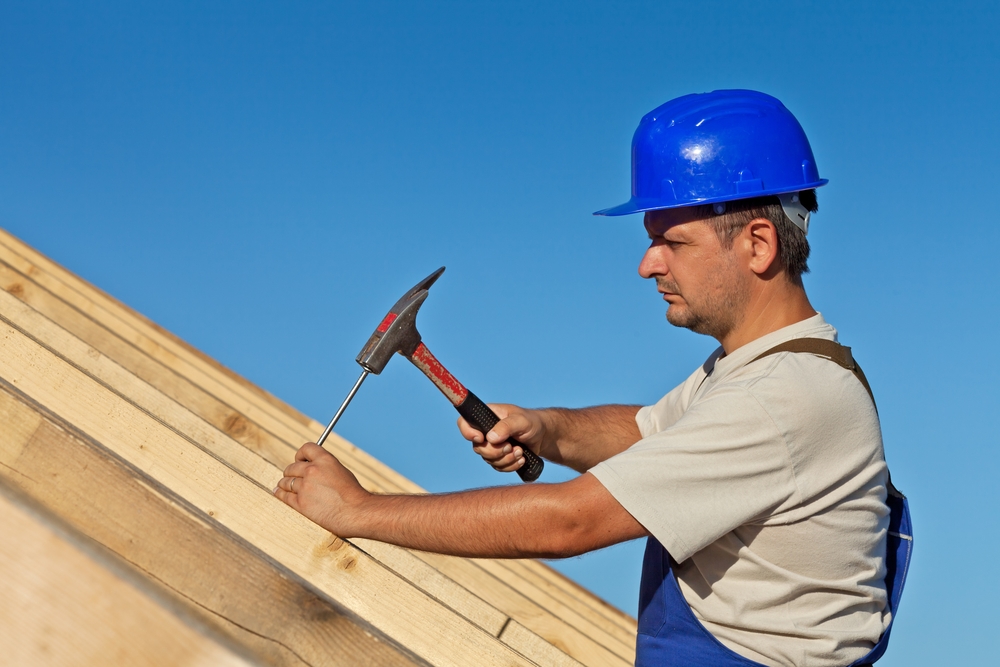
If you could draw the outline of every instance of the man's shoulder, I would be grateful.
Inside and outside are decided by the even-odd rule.
[[[727,361],[733,364],[733,368],[722,368],[725,372],[708,389],[717,389],[738,387],[751,394],[764,412],[789,427],[798,422],[824,423],[831,426],[843,420],[860,420],[877,429],[877,414],[868,392],[853,372],[828,358],[815,353],[783,351],[761,357],[777,345],[801,338],[815,338],[837,342],[837,331],[818,315],[812,318],[759,339],[739,350],[729,359],[720,360],[720,366]]]
[[[782,351],[753,361],[731,376],[730,381],[745,388],[762,399],[788,401],[801,405],[817,402],[825,405],[856,394],[870,402],[867,392],[852,371],[826,357],[814,353]]]

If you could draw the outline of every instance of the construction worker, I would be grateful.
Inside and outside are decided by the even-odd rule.
[[[524,464],[521,448],[508,442],[513,437],[546,459],[582,473],[568,483],[509,486],[440,495],[370,495],[331,454],[312,444],[303,445],[274,493],[285,502],[340,537],[366,537],[416,549],[470,557],[564,557],[647,536],[640,595],[636,665],[786,666],[799,665],[842,667],[872,663],[884,652],[909,556],[909,519],[904,500],[888,479],[876,409],[866,380],[830,324],[811,307],[802,282],[810,249],[806,237],[820,179],[809,143],[797,120],[776,98],[750,91],[718,91],[674,99],[643,117],[632,144],[632,199],[597,214],[615,216],[642,212],[651,243],[639,266],[640,275],[654,280],[667,305],[668,322],[716,338],[721,346],[685,381],[653,405],[531,410],[510,405],[492,406],[502,420],[485,436],[460,419],[459,430],[492,467],[509,473]]]

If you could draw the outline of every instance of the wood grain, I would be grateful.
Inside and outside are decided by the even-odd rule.
[[[0,644],[3,648],[3,663],[11,665],[66,667],[104,667],[108,665],[147,665],[151,667],[174,667],[178,665],[218,665],[222,667],[246,667],[255,664],[197,626],[188,625],[174,610],[161,605],[157,599],[92,555],[52,524],[0,492],[0,600]]]
[[[74,334],[144,378],[213,425],[258,451],[273,464],[278,462],[283,450],[291,452],[299,442],[313,437],[323,428],[208,358],[0,230],[0,258],[10,265],[0,268],[0,286],[71,329]],[[635,621],[543,564],[532,561],[494,561],[487,566],[481,561],[471,561],[473,569],[489,570],[470,577],[465,563],[457,574],[450,570],[459,559],[422,557],[453,579],[461,579],[470,590],[521,622],[529,624],[552,641],[564,643],[580,659],[591,664],[609,664],[602,661],[590,663],[589,652],[594,644],[630,663],[634,651]],[[335,452],[370,489],[394,492],[420,492],[418,487],[346,441],[336,440]],[[255,406],[245,414],[177,371],[175,366],[203,380],[214,373],[213,390]],[[280,438],[253,420],[266,414],[269,427],[284,434]],[[269,444],[262,448],[261,437]]]
[[[26,398],[53,413],[134,469],[149,486],[202,520],[207,529],[224,533],[245,543],[287,576],[303,581],[365,628],[432,665],[526,665],[531,663],[481,629],[416,588],[351,545],[334,537],[275,499],[271,493],[194,446],[183,437],[4,323],[0,328],[0,376]],[[202,573],[203,562],[184,560],[187,571]]]
[[[276,469],[144,382],[102,354],[94,354],[92,348],[7,292],[0,292],[0,317],[24,334],[100,382],[109,389],[186,437],[192,444],[201,448],[265,488],[271,488],[280,474]],[[556,638],[560,646],[594,665],[617,665],[624,664],[591,638],[566,624],[519,595],[511,605],[510,588],[499,580],[490,580],[485,587],[481,585],[480,565],[461,559],[448,563],[444,571],[449,573],[448,578],[428,562],[430,555],[413,553],[382,543],[366,541],[361,545],[365,552],[495,636],[507,620],[508,610],[526,621],[531,619],[534,628],[544,636]],[[463,570],[463,581],[472,583],[480,589],[473,595],[453,581],[450,570]],[[19,284],[29,286],[20,290],[20,298],[27,298],[37,289],[24,278]],[[484,594],[489,597],[486,603],[479,597]],[[531,648],[525,648],[526,655],[532,656]],[[494,606],[492,602],[499,602],[503,609]]]
[[[22,450],[13,467],[0,468],[0,480],[33,500],[72,529],[124,569],[188,616],[239,646],[264,664],[292,667],[311,665],[349,665],[409,667],[411,660],[387,644],[379,642],[322,598],[278,571],[239,541],[214,530],[180,503],[157,490],[97,445],[72,433],[14,395],[0,389],[0,403],[8,416],[39,424],[26,441],[17,443],[8,432],[0,434],[0,451]],[[71,637],[77,630],[71,623],[64,630]],[[112,661],[103,664],[145,664]]]
[[[96,353],[83,342],[6,292],[0,291],[0,318],[43,347],[102,384],[110,391],[159,420],[198,447],[264,488],[272,488],[281,475],[280,470],[202,420],[181,405],[130,373],[105,356]],[[408,551],[388,544],[365,541],[362,549],[377,560],[495,636],[507,621],[507,616],[471,593]]]

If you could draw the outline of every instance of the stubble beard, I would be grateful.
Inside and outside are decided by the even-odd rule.
[[[669,323],[675,326],[689,329],[697,333],[710,336],[721,342],[727,335],[739,325],[743,318],[750,297],[749,288],[740,281],[727,285],[722,281],[711,290],[705,290],[704,294],[692,302],[682,295],[679,287],[675,282],[664,279],[657,279],[658,289],[680,295],[688,304],[684,309],[674,305],[667,309],[666,317]]]

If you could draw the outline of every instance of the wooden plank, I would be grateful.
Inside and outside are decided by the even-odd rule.
[[[235,373],[219,373],[217,363],[208,363],[205,356],[171,336],[164,336],[161,328],[151,326],[148,320],[107,294],[79,278],[4,231],[0,229],[0,258],[80,310],[153,358],[158,360],[281,437],[288,433],[299,433],[303,425],[301,415],[293,417],[294,410],[280,409],[267,400],[261,400],[260,391],[252,390],[253,385],[245,380],[233,380]]]
[[[613,635],[627,645],[633,654],[637,624],[635,619],[554,569],[532,560],[519,559],[504,562],[506,569],[515,575],[520,577],[527,583],[536,587],[542,595],[548,596],[562,604],[571,606],[591,622],[599,625],[603,628],[614,627]]]
[[[319,665],[413,667],[410,659],[355,624],[327,600],[282,573],[242,542],[213,528],[183,503],[162,493],[98,445],[69,431],[67,426],[39,413],[38,408],[0,387],[0,409],[9,423],[35,423],[37,428],[22,439],[23,428],[15,438],[13,431],[0,432],[0,453],[20,452],[10,466],[0,466],[0,481],[27,496],[91,543],[91,547],[132,573],[176,609],[239,646],[264,664],[288,667]],[[108,661],[102,664],[147,664],[142,661]]]
[[[196,664],[242,667],[254,664],[198,627],[192,627],[126,578],[91,555],[62,531],[0,492],[0,600],[0,642],[6,664],[19,665],[73,667],[104,667],[108,665],[144,665],[159,667]]]
[[[133,375],[105,356],[92,354],[91,347],[6,292],[0,291],[0,318],[51,352],[70,363],[128,402],[158,419],[197,446],[264,488],[281,476],[279,470],[220,431],[207,424],[184,407]],[[507,616],[454,582],[408,551],[388,544],[366,541],[362,547],[365,552],[495,636],[507,621]]]
[[[208,426],[181,406],[160,394],[104,356],[91,354],[92,350],[47,319],[5,293],[0,293],[0,311],[4,320],[64,359],[76,361],[76,366],[134,405],[145,411],[260,485],[266,486],[281,475],[279,471],[220,432]],[[491,607],[407,551],[384,543],[364,541],[360,544],[364,551],[492,634],[497,635],[507,619],[506,615]]]
[[[162,422],[260,485],[266,487],[281,475],[278,471],[251,452],[243,448],[222,433],[212,428],[185,409],[126,371],[104,355],[93,355],[90,347],[6,292],[0,292],[0,318],[62,359],[74,361],[76,367],[102,383],[105,387]],[[363,550],[437,599],[441,600],[492,634],[498,635],[508,616],[461,587],[413,553],[382,543],[365,540],[356,542]],[[541,609],[525,613],[524,608],[534,606],[523,599],[519,606],[519,616],[534,619],[534,628],[544,636],[553,636],[577,654],[587,654],[592,664],[621,664],[589,638],[571,629]],[[466,580],[474,581],[483,575],[472,562],[462,559],[448,567],[464,569]],[[508,588],[496,580],[493,587],[504,592]],[[525,655],[534,656],[529,647]],[[507,604],[501,595],[500,603]]]
[[[350,444],[336,451],[346,465],[356,472],[370,489],[394,492],[420,492],[419,487],[398,476],[391,480],[382,475],[376,483],[371,480],[372,468],[388,469]],[[585,633],[589,641],[611,646],[614,652],[627,660],[631,660],[634,650],[634,634],[632,630],[607,623],[604,615],[591,613],[590,623],[585,625]],[[544,592],[536,591],[535,586],[525,583],[524,578],[515,573],[504,578],[509,586],[517,591],[509,595],[503,611],[523,620],[537,616],[537,609],[522,610],[519,606],[526,599],[535,599],[544,606],[553,596],[553,591]],[[566,580],[546,566],[530,561],[525,561],[519,566],[534,572],[544,580],[552,578],[563,587],[555,586],[555,598],[563,597],[563,609],[572,609],[587,615],[590,606],[585,602],[594,602],[597,598],[577,586],[570,586],[570,590],[577,593],[582,591],[583,595],[565,595]],[[23,297],[32,290],[26,288],[27,280],[13,283],[14,291]],[[502,560],[497,567],[507,569],[519,567]],[[28,265],[29,272],[36,276],[44,276],[38,269]],[[604,603],[600,603],[602,613],[608,606]],[[303,440],[311,436],[307,433],[299,436]],[[573,613],[570,618],[575,618],[582,614]],[[375,462],[372,467],[367,466],[368,462]],[[406,483],[392,484],[401,480]],[[251,420],[240,417],[251,424]],[[72,274],[67,275],[78,281]],[[85,283],[81,289],[88,287]],[[595,631],[593,625],[599,626]]]
[[[282,468],[292,460],[297,446],[272,434],[229,405],[130,344],[9,265],[0,260],[0,288],[45,316],[91,347],[90,356],[105,356],[198,415],[203,420],[258,454],[275,466]],[[395,485],[350,456],[345,456],[345,464],[361,476],[369,490],[384,491]]]
[[[23,332],[115,391],[124,398],[161,420],[221,460],[264,486],[273,475],[257,457],[126,371],[103,353],[113,354],[129,363],[137,363],[133,356],[142,353],[119,341],[117,347],[110,334],[20,274],[15,274],[5,265],[0,265],[0,284],[6,291],[0,293],[0,311],[6,320]],[[442,558],[427,554],[414,555],[381,543],[367,542],[362,548],[378,560],[495,635],[510,614],[524,623],[530,620],[537,633],[560,644],[573,655],[592,665],[621,664],[613,655],[628,661],[633,649],[622,641],[610,655],[606,647],[615,640],[605,636],[605,628],[577,614],[576,610],[541,590],[534,593],[533,599],[512,592],[504,579],[504,569],[517,566],[506,561],[484,562]],[[436,571],[427,571],[433,565],[451,577],[458,575],[466,587],[471,587],[491,605],[486,611],[478,597],[470,601],[470,594]],[[182,382],[167,385],[181,401],[197,406],[202,393],[185,394]],[[74,327],[87,341],[79,340],[41,315],[43,310]],[[483,584],[483,567],[493,573]],[[99,345],[102,354],[95,354],[88,344]],[[152,372],[149,377],[156,381],[160,375]],[[38,312],[18,300],[31,304]]]
[[[31,275],[52,287],[65,287],[16,255],[8,255],[4,246],[0,245],[0,256],[15,263],[0,262],[0,287],[49,317],[98,351],[114,360],[164,393],[189,407],[204,419],[279,467],[287,466],[299,444],[311,438],[308,434],[291,431],[283,424],[272,421],[262,425],[241,406],[229,403],[186,377],[164,363],[159,361],[39,284]],[[330,442],[336,452],[344,456],[345,465],[364,476],[371,490],[384,491],[398,486],[397,473],[387,474],[384,466],[373,468],[370,464],[371,457],[366,457],[334,433]],[[234,396],[223,391],[230,399]]]
[[[229,530],[291,576],[304,580],[368,628],[429,663],[441,665],[526,665],[530,662],[452,610],[440,604],[351,545],[335,538],[273,497],[270,492],[271,481],[264,489],[200,450],[159,421],[124,400],[4,323],[0,328],[0,376],[27,397],[50,410],[144,474],[153,483],[185,502],[214,528]]]
[[[242,414],[168,367],[150,357],[4,262],[0,262],[0,288],[54,321],[92,348],[91,355],[108,357],[175,400],[186,396],[191,403],[201,406],[200,415],[204,420],[238,441],[247,448],[269,459],[284,459],[288,457],[289,445],[245,418]]]
[[[554,667],[570,667],[580,664],[570,658],[566,653],[542,638],[516,621],[511,620],[500,635],[500,639],[506,643],[530,648],[532,654],[538,656],[538,664]]]
[[[413,552],[440,571],[445,571],[459,584],[473,589],[486,601],[509,614],[512,618],[566,653],[587,665],[630,665],[634,657],[634,647],[630,654],[628,647],[608,635],[606,627],[595,624],[575,613],[573,609],[550,599],[546,600],[537,589],[529,588],[531,596],[514,591],[508,585],[509,570],[503,567],[504,561],[485,559],[464,559],[424,552]],[[542,598],[541,604],[536,598]]]
[[[558,602],[554,611],[561,609],[571,610],[569,622],[575,624],[578,617],[585,617],[584,630],[599,642],[613,647],[615,653],[630,661],[633,654],[635,621],[546,566],[533,561],[510,562],[502,561],[496,567],[510,571],[502,579],[517,592],[511,594],[504,610],[515,617],[523,612],[516,605],[526,597],[544,606],[554,599]],[[0,235],[0,239],[18,245],[18,251],[32,256],[30,262],[8,248],[3,257],[20,263],[20,268],[35,277],[47,279],[47,284],[66,293],[68,289],[76,300],[90,298],[92,292],[103,298],[105,305],[112,302],[123,312],[112,318],[99,307],[89,305],[84,309],[103,317],[112,323],[138,316],[116,302],[7,235]],[[338,441],[336,452],[346,465],[354,470],[369,488],[393,492],[420,492],[419,487],[391,471],[378,461],[344,441]],[[311,438],[323,427],[312,421],[313,428],[284,434],[290,443]],[[170,354],[191,354],[191,348],[175,340],[174,344],[184,349],[173,349]],[[147,341],[143,349],[156,349],[162,341]],[[47,275],[47,271],[60,272],[60,280]],[[78,283],[70,291],[63,281]],[[528,610],[522,620],[535,615],[535,610]],[[251,427],[256,425],[251,419],[240,415]],[[25,291],[26,280],[19,283],[21,293]],[[127,335],[138,336],[149,334],[132,331]],[[46,264],[45,272],[32,262]],[[184,401],[189,408],[197,410],[191,403]],[[90,296],[81,296],[84,291]]]

